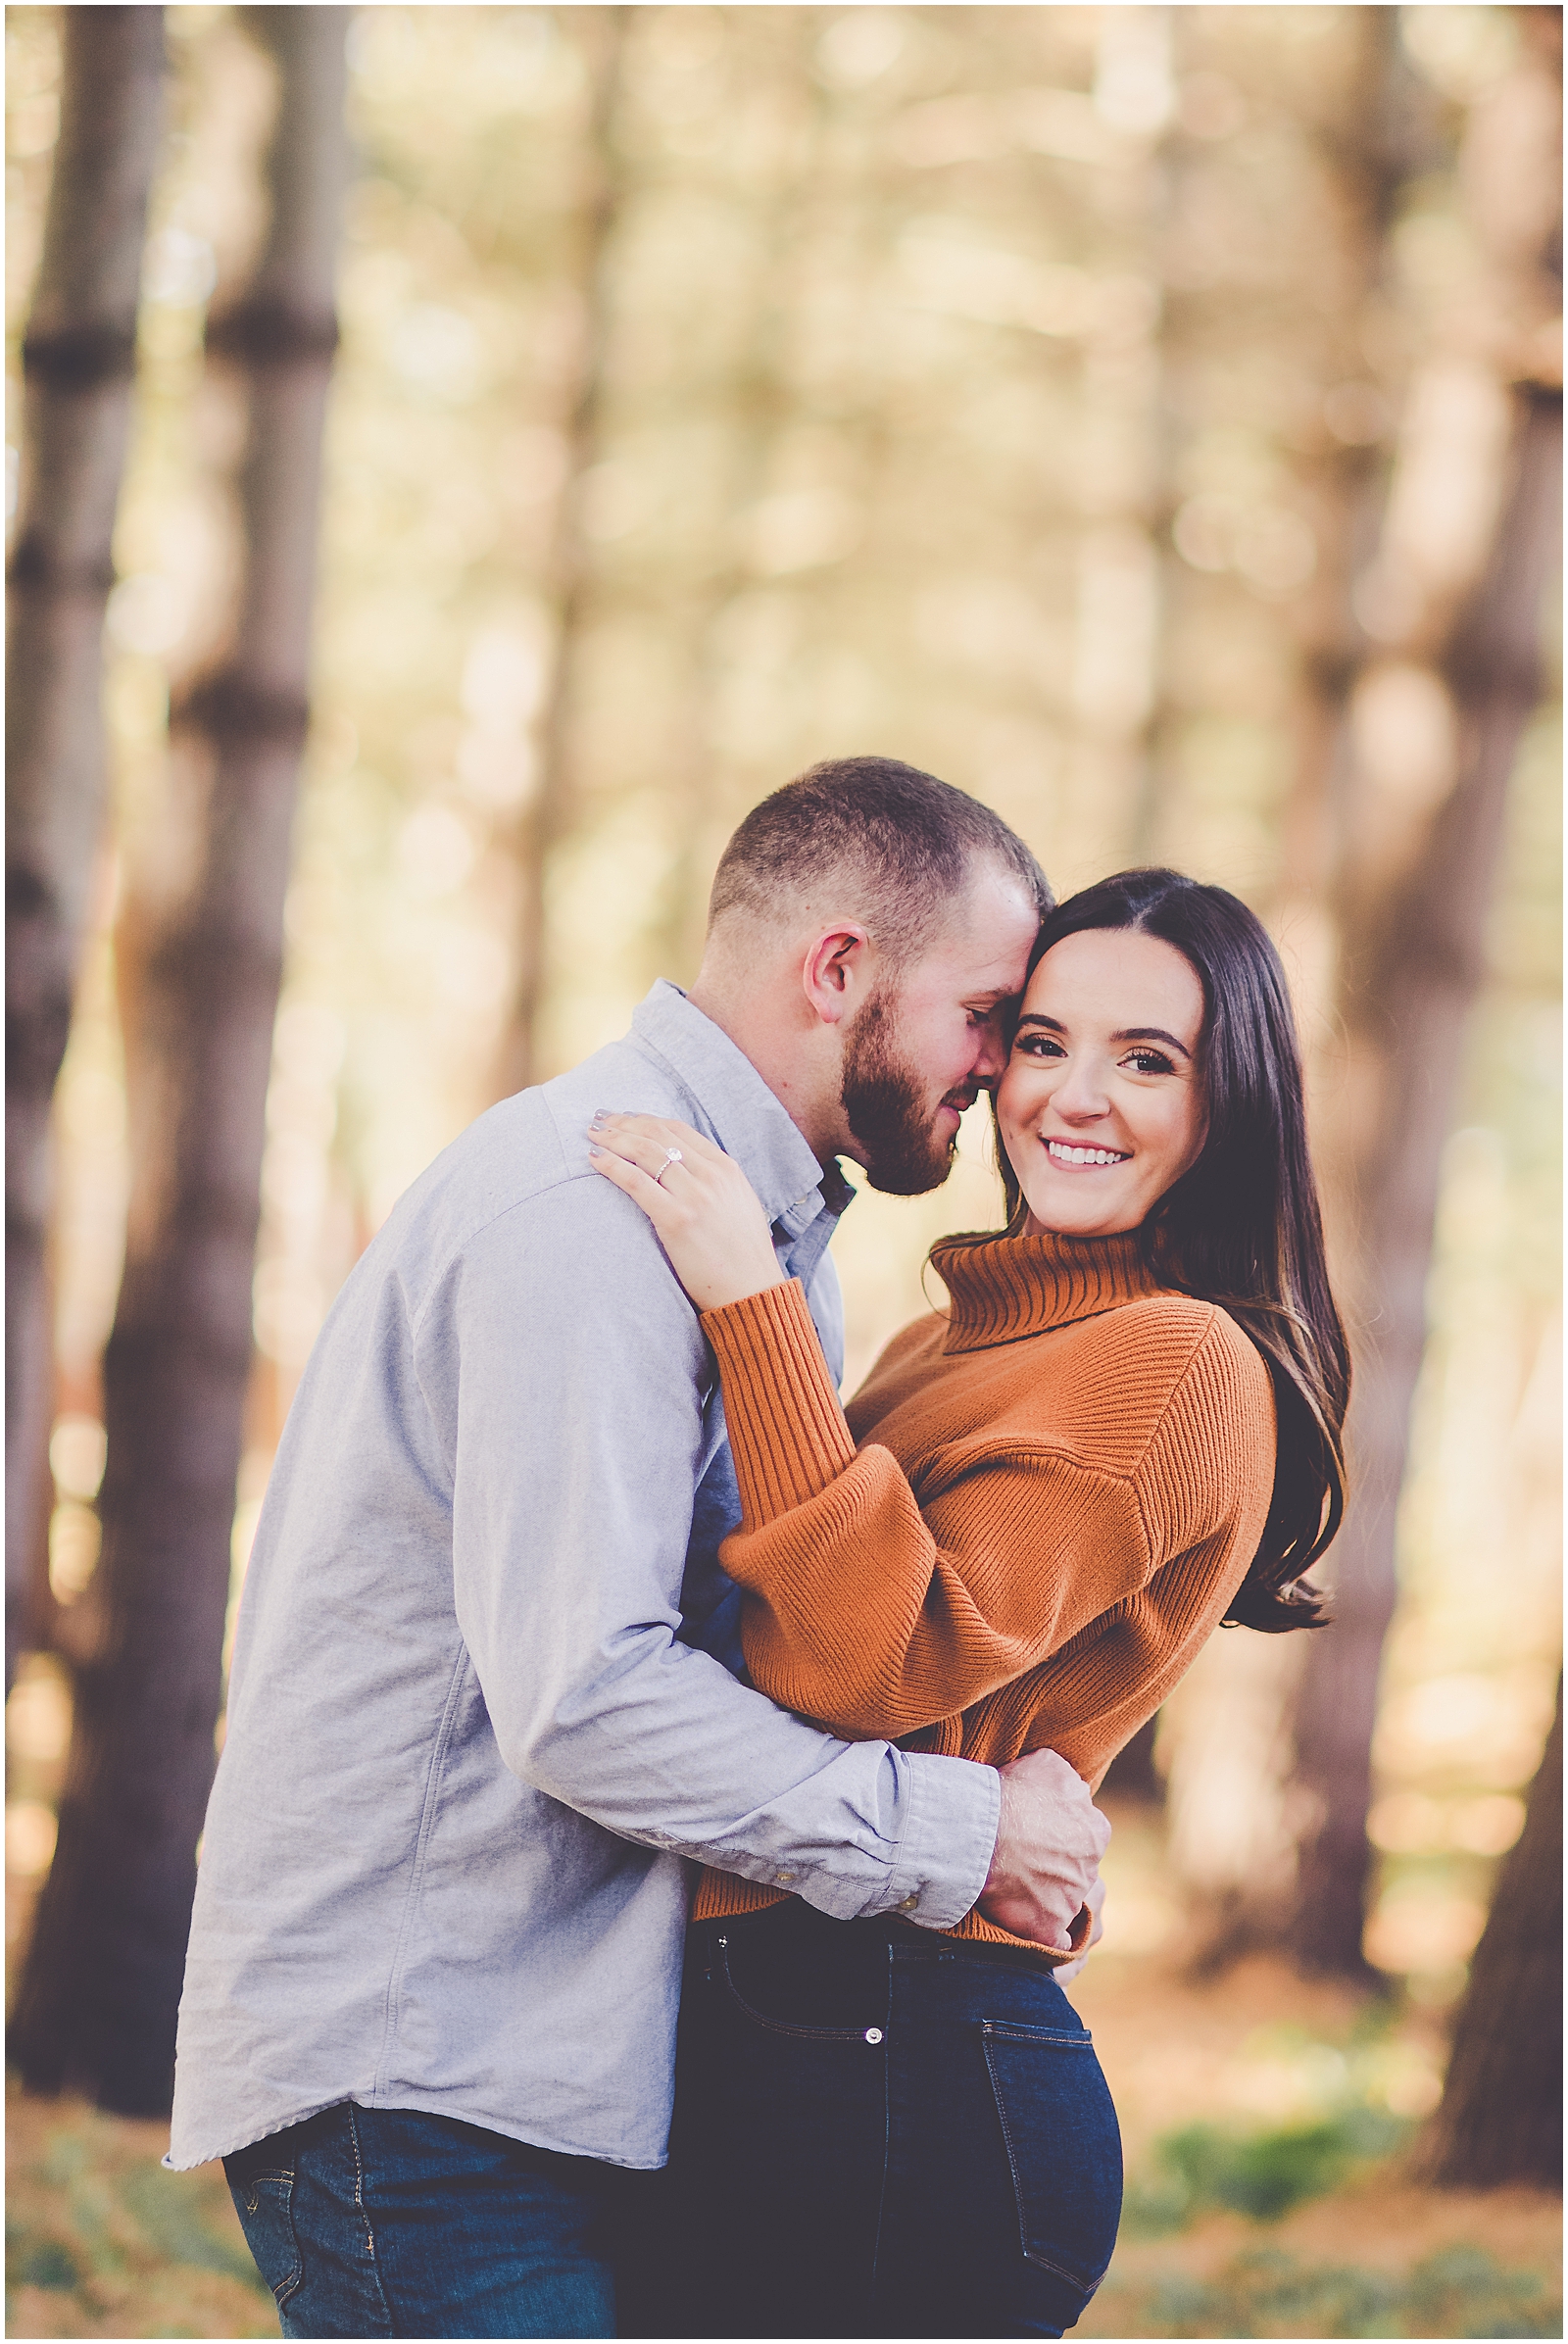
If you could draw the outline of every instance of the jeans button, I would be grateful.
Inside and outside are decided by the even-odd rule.
[[[864,2039],[867,2043],[873,2045],[881,2043],[883,2039],[883,2030],[877,2027],[872,2027],[865,2030]]]

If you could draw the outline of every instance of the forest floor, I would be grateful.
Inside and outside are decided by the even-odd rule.
[[[1410,2171],[1418,2109],[1429,2105],[1443,2039],[1429,2013],[1302,1982],[1282,1963],[1252,1959],[1203,1983],[1193,1983],[1171,1960],[1105,1957],[1087,1972],[1073,1998],[1093,2031],[1124,2126],[1128,2181],[1121,2235],[1107,2276],[1075,2332],[1083,2337],[1561,2337],[1561,2197],[1542,2190],[1440,2191],[1421,2185]]]
[[[1195,1982],[1153,1832],[1134,1815],[1120,1815],[1110,1860],[1107,1939],[1072,1992],[1101,2054],[1124,2126],[1129,2186],[1120,2244],[1103,2285],[1075,2333],[1085,2337],[1561,2337],[1560,2200],[1543,2191],[1431,2191],[1410,2177],[1409,2147],[1439,2086],[1446,2015],[1394,1991],[1384,1998],[1300,1980],[1282,1963],[1253,1957]],[[254,2272],[218,2166],[175,2176],[161,2170],[165,2126],[111,2119],[74,2100],[34,2101],[10,2084],[7,2099],[7,2336],[251,2338],[277,2334],[275,2315]]]

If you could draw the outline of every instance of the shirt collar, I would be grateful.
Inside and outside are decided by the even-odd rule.
[[[691,1096],[717,1144],[741,1165],[770,1218],[793,1241],[824,1210],[836,1224],[855,1193],[834,1162],[824,1171],[793,1120],[737,1045],[671,982],[658,979],[633,1015],[632,1032],[643,1049],[663,1060]]]

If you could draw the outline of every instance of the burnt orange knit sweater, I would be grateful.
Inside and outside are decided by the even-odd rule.
[[[724,1567],[745,1592],[743,1645],[754,1683],[774,1700],[842,1734],[1000,1765],[1037,1747],[1054,1748],[1092,1784],[1174,1686],[1222,1617],[1257,1547],[1273,1488],[1275,1430],[1271,1380],[1253,1344],[1218,1306],[1159,1291],[1130,1236],[1089,1241],[1045,1237],[939,1245],[931,1257],[952,1296],[951,1314],[922,1318],[894,1338],[845,1415],[826,1368],[800,1284],[791,1281],[702,1318],[719,1364],[744,1519],[720,1550]],[[699,1882],[694,1919],[749,1913],[783,1900],[787,1891],[708,1870]],[[974,1911],[951,1933],[1017,1944]]]

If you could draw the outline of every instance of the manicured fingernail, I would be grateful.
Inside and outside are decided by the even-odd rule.
[[[605,1152],[597,1148],[590,1145],[588,1151],[590,1157],[597,1157]]]

